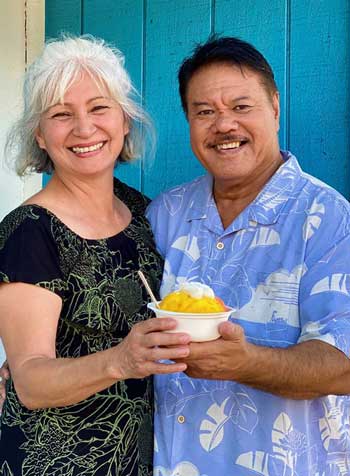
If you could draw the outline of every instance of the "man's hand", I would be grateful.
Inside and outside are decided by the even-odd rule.
[[[229,322],[225,322],[218,327],[222,338],[213,341],[198,343],[190,343],[190,356],[182,360],[187,366],[186,374],[193,378],[197,378],[221,380],[234,380],[239,381],[242,377],[242,373],[248,372],[249,354],[252,346],[246,340],[242,326]]]
[[[6,395],[6,381],[9,377],[9,370],[8,365],[6,360],[5,360],[2,365],[0,369],[0,415],[2,410],[3,405]]]

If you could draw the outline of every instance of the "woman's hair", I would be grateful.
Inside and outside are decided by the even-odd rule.
[[[130,78],[124,67],[124,56],[118,49],[106,44],[104,40],[85,35],[80,37],[65,36],[50,41],[46,44],[42,53],[29,67],[25,75],[23,91],[24,101],[24,109],[21,117],[9,132],[5,149],[7,158],[15,159],[15,165],[18,175],[23,175],[29,172],[53,172],[54,166],[46,151],[39,148],[35,135],[38,128],[41,115],[49,108],[55,104],[63,102],[64,95],[74,82],[80,79],[83,73],[88,73],[102,91],[107,89],[108,93],[121,107],[124,113],[130,129],[125,138],[124,145],[118,161],[123,162],[130,161],[143,155],[147,136],[152,146],[154,145],[154,131],[150,118],[137,103],[137,93],[131,82]]]

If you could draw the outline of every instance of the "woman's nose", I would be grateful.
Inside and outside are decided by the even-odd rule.
[[[92,119],[89,115],[90,114],[80,114],[75,117],[74,121],[73,134],[76,136],[81,137],[85,137],[83,138],[89,137],[96,131],[96,127]]]

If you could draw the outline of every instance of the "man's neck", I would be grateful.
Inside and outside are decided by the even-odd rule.
[[[244,183],[233,184],[225,181],[217,181],[214,177],[213,193],[216,204],[224,229],[226,229],[233,221],[248,205],[254,201],[265,185],[284,162],[281,156],[279,160],[273,163],[257,178],[251,181],[247,181]]]

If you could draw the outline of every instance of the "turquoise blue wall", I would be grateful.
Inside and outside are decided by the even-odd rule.
[[[280,135],[281,146],[294,152],[305,170],[330,184],[349,198],[350,194],[349,140],[349,79],[350,71],[349,50],[350,0],[114,0],[46,0],[46,38],[55,37],[62,31],[77,33],[90,33],[107,39],[123,51],[126,57],[126,66],[142,96],[146,107],[153,117],[158,133],[158,147],[156,157],[152,164],[146,160],[142,163],[120,167],[116,172],[119,177],[152,197],[171,186],[191,179],[204,172],[190,150],[187,125],[181,110],[177,90],[176,72],[183,58],[189,54],[195,43],[206,39],[210,32],[238,36],[254,44],[267,58],[273,67],[281,94],[282,120]]]

